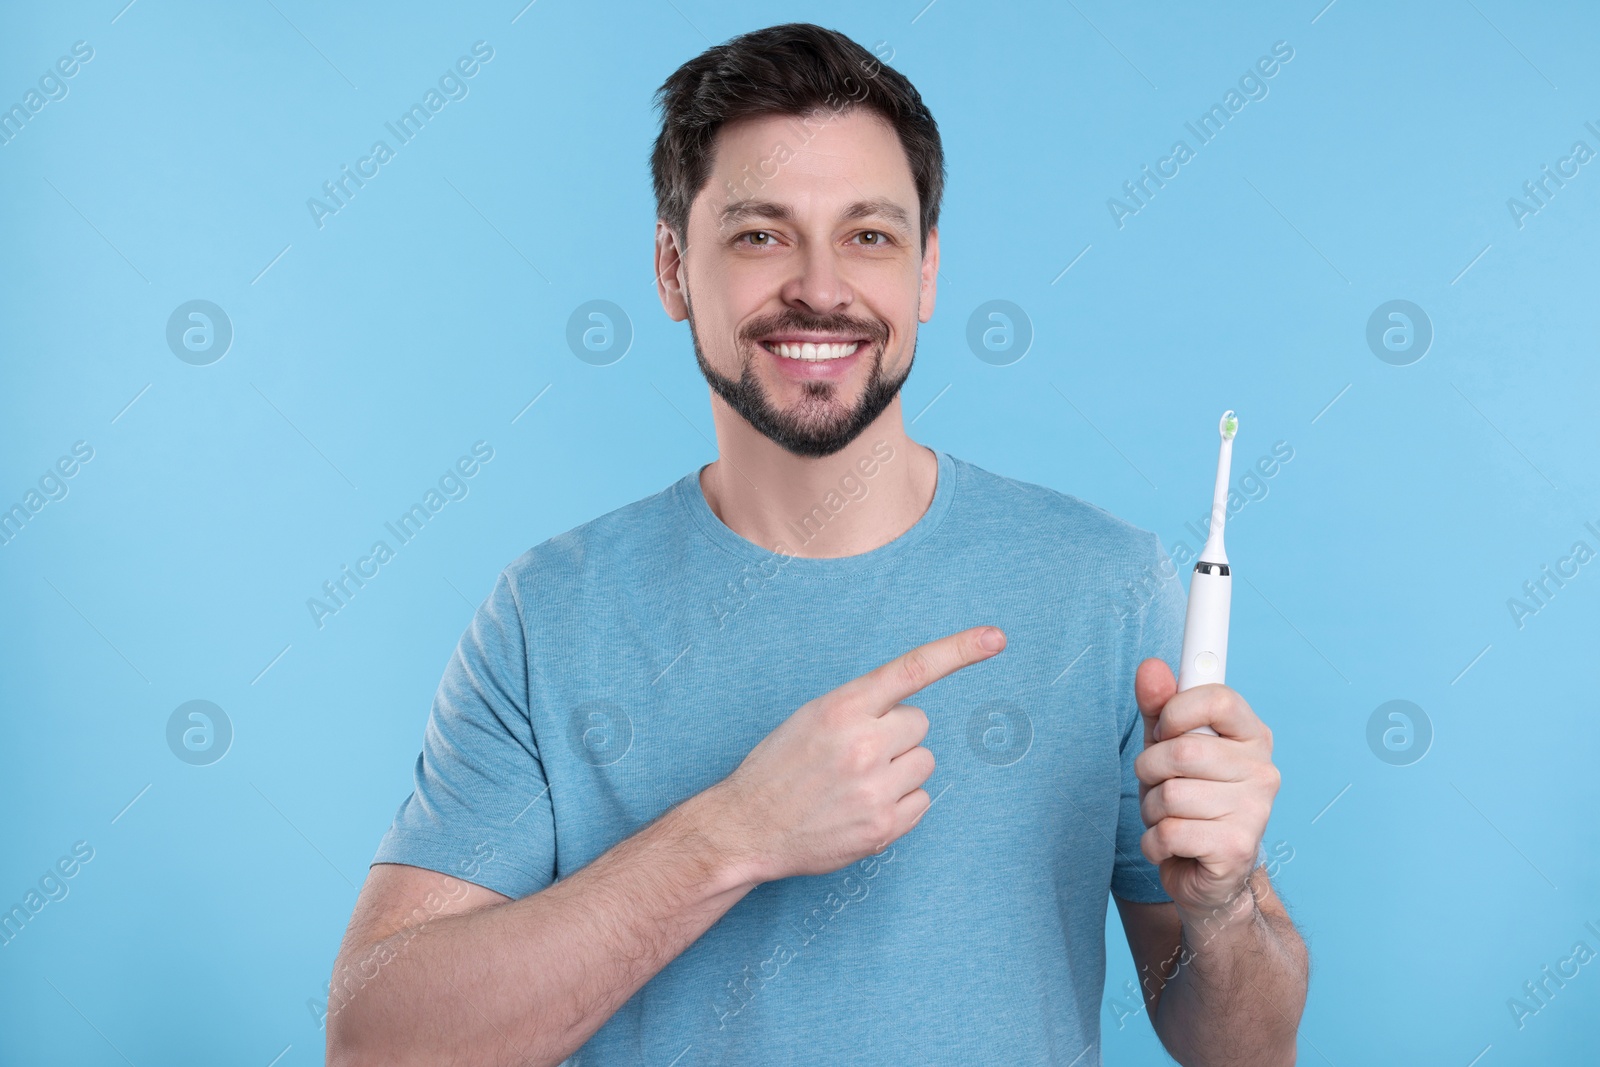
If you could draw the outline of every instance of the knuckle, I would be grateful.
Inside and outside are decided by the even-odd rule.
[[[1231,708],[1234,698],[1233,692],[1221,684],[1213,687],[1206,700],[1206,709],[1214,715],[1220,715],[1225,713]]]
[[[856,774],[866,773],[878,759],[878,747],[876,742],[871,736],[863,734],[855,737],[846,743],[844,751],[844,761],[847,769]]]
[[[1193,769],[1200,761],[1204,752],[1204,744],[1195,736],[1183,735],[1172,740],[1172,759],[1174,764],[1180,768]]]
[[[908,652],[902,659],[902,675],[908,686],[923,687],[930,681],[933,673],[933,665],[925,651],[919,647]]]

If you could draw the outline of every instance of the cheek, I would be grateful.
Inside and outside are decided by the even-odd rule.
[[[889,336],[885,352],[886,370],[891,361],[897,369],[912,358],[919,325],[932,314],[932,300],[924,297],[920,286],[907,292],[892,306],[877,306],[868,314],[888,326]]]
[[[789,272],[771,264],[745,263],[725,269],[723,278],[718,281],[719,290],[715,297],[720,316],[726,320],[740,323],[759,316],[766,316],[783,310],[785,286],[790,279]]]
[[[695,318],[709,332],[715,326],[725,332],[757,316],[781,309],[782,277],[769,266],[751,263],[735,263],[714,260],[690,269],[689,287]]]
[[[729,292],[717,278],[701,278],[689,281],[689,322],[707,359],[718,365],[727,358],[729,350],[735,345],[734,337],[742,317],[732,314]]]

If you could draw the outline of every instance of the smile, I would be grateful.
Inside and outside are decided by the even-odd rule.
[[[770,352],[788,359],[809,362],[819,362],[840,359],[853,355],[861,345],[861,341],[852,341],[840,343],[816,343],[810,342],[798,343],[762,341],[761,345]]]

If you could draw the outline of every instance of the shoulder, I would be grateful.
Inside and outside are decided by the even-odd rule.
[[[686,478],[697,476],[696,471],[655,493],[614,509],[535,545],[507,564],[501,574],[519,596],[536,592],[546,595],[609,574],[637,574],[640,565],[661,558],[669,540],[683,537],[684,522],[678,497]]]
[[[1022,543],[1032,551],[1059,551],[1079,562],[1091,562],[1118,572],[1126,568],[1137,571],[1163,555],[1157,535],[1073,494],[1042,485],[1004,476],[952,455],[957,475],[957,486],[966,522],[977,522],[989,528],[989,532]]]

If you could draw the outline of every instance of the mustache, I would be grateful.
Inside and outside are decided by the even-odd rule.
[[[863,320],[840,316],[810,316],[791,312],[753,321],[741,333],[741,339],[750,344],[757,344],[761,338],[783,332],[816,332],[866,338],[870,343],[880,346],[887,343],[889,332],[887,325],[877,320]]]

